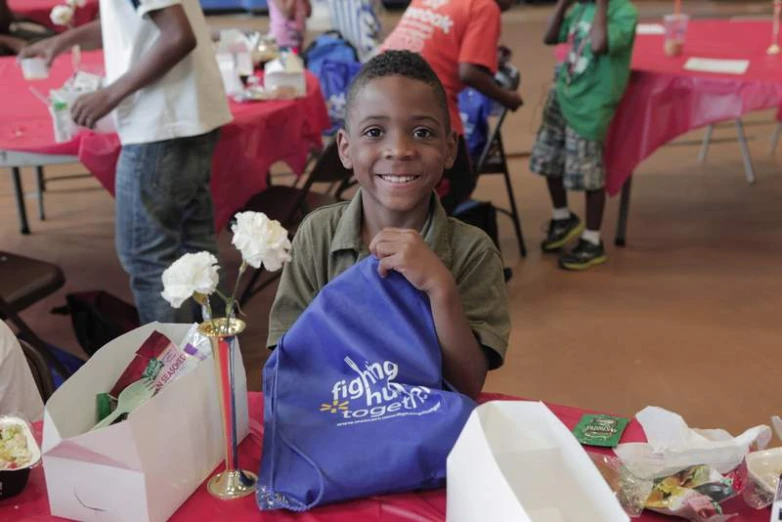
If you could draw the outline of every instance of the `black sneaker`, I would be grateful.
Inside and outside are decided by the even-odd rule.
[[[562,269],[574,271],[582,271],[601,264],[605,263],[607,260],[603,243],[596,245],[581,238],[576,246],[568,252],[563,252],[560,256],[559,261],[559,265]]]
[[[576,215],[571,213],[569,218],[561,220],[550,220],[546,238],[541,244],[541,249],[547,253],[557,252],[568,243],[579,236],[584,231],[584,225]]]

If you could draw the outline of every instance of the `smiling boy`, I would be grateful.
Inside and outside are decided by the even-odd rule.
[[[336,137],[343,166],[352,170],[361,187],[353,200],[313,211],[304,221],[293,239],[292,262],[285,266],[270,317],[268,347],[274,347],[318,293],[331,280],[370,254],[380,258],[379,270],[382,277],[394,269],[430,298],[435,326],[443,355],[443,377],[461,392],[474,398],[480,392],[488,370],[501,366],[508,344],[510,322],[500,254],[487,235],[478,229],[448,217],[433,190],[444,173],[455,161],[457,142],[450,125],[446,95],[440,81],[421,56],[408,51],[387,51],[367,63],[354,81],[348,93],[346,127]],[[377,327],[392,329],[395,325],[385,324]],[[355,320],[362,320],[359,309]]]

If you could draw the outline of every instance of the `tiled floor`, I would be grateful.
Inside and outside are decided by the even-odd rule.
[[[556,268],[554,259],[541,256],[536,247],[550,211],[543,182],[530,174],[523,158],[512,159],[511,166],[530,255],[520,260],[509,222],[501,220],[502,249],[515,274],[508,287],[514,325],[506,367],[491,375],[486,389],[630,415],[651,403],[681,412],[692,425],[737,430],[767,421],[770,414],[782,414],[780,386],[782,287],[782,174],[779,160],[766,155],[769,134],[773,131],[772,114],[760,113],[746,120],[759,180],[754,186],[747,185],[732,126],[720,130],[706,166],[697,164],[697,132],[661,150],[643,164],[635,181],[627,249],[609,248],[610,263],[585,274],[566,274]],[[64,293],[102,288],[128,299],[127,279],[120,268],[113,247],[113,200],[92,180],[54,182],[46,196],[48,220],[42,223],[32,218],[33,235],[19,236],[9,177],[0,187],[0,247],[61,264],[69,282],[64,290],[24,314],[49,342],[78,350],[68,319],[47,312],[64,301]],[[540,44],[548,8],[517,8],[504,17],[504,42],[514,50],[514,63],[523,71],[526,106],[507,120],[504,136],[512,155],[530,150],[553,62],[550,51]],[[265,357],[264,343],[268,306],[273,290],[269,290],[247,306],[250,328],[241,340],[252,385],[259,388],[259,373]],[[770,11],[764,3],[688,2],[688,9],[697,16],[726,16]],[[507,200],[500,179],[482,179],[476,196],[500,204]],[[211,19],[214,26],[266,27],[266,19],[232,16]],[[669,7],[667,3],[642,2],[643,17],[656,18]],[[235,273],[236,259],[225,235],[221,243],[227,258],[226,273]],[[612,234],[617,202],[610,201],[605,224],[606,237]],[[582,211],[581,198],[574,198],[574,209]],[[31,189],[32,175],[27,172],[25,180]]]

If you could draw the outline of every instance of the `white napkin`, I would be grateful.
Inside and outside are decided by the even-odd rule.
[[[643,23],[636,26],[636,35],[665,35],[665,29],[663,25],[659,24]]]
[[[683,65],[686,70],[724,74],[730,74],[741,75],[745,74],[749,66],[749,60],[740,60],[718,59],[692,57]]]
[[[660,478],[669,476],[687,467],[698,465],[709,465],[717,471],[724,474],[740,465],[754,442],[759,449],[764,449],[771,439],[771,428],[765,425],[760,425],[750,429],[735,438],[725,430],[718,429],[702,430],[689,428],[681,416],[658,407],[647,407],[635,416],[644,429],[648,443],[631,443],[619,445],[614,451],[633,474],[641,478]]]

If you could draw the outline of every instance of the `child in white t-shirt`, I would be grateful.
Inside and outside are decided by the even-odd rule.
[[[4,322],[0,320],[0,415],[11,414],[21,415],[29,422],[40,420],[43,414],[43,402],[30,370],[28,363],[20,344],[9,327]]]
[[[217,254],[210,187],[211,165],[220,127],[232,120],[206,22],[198,0],[100,0],[101,19],[22,49],[21,57],[42,56],[50,63],[58,55],[76,45],[104,48],[107,87],[79,98],[71,109],[74,122],[92,129],[100,119],[113,112],[122,145],[116,176],[116,246],[121,263],[129,275],[141,322],[190,322],[192,313],[187,307],[175,311],[162,297],[161,273],[183,253],[204,250]]]

